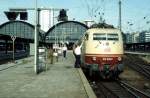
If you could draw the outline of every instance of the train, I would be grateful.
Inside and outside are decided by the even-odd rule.
[[[122,33],[119,29],[115,28],[111,25],[106,24],[102,24],[99,26],[94,26],[90,28],[85,32],[84,37],[81,38],[80,43],[82,42],[83,43],[81,51],[82,51],[81,57],[82,67],[83,68],[87,70],[90,76],[94,75],[95,73],[100,75],[103,79],[118,78],[119,74],[123,72],[124,67],[123,62],[123,56],[124,52],[123,45],[123,40]]]

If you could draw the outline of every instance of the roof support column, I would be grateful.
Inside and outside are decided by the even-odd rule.
[[[38,25],[37,27],[38,23],[38,18],[39,20],[38,15],[37,2],[37,0],[35,0],[35,34],[34,38],[35,48],[34,63],[35,65],[34,66],[34,70],[37,75],[39,72],[38,67],[39,63],[38,58],[39,60],[38,55]]]

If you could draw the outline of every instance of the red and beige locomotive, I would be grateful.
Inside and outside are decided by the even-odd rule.
[[[89,70],[90,75],[91,75],[96,72],[98,72],[102,78],[106,79],[110,78],[114,78],[118,77],[118,76],[123,70],[123,62],[122,64],[124,51],[123,48],[123,42],[122,33],[117,29],[111,26],[106,26],[104,25],[100,27],[93,27],[87,30],[84,37],[85,37],[83,42],[81,59],[82,63],[82,66]]]

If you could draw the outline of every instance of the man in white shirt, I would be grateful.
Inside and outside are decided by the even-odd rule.
[[[75,64],[75,68],[80,68],[81,64],[81,48],[83,43],[82,42],[80,46],[78,43],[74,50],[75,55],[76,59]]]

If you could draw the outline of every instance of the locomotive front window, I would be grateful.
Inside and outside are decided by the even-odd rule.
[[[119,39],[118,34],[107,34],[107,40],[109,40],[118,41]]]
[[[99,33],[94,33],[93,36],[93,40],[106,40],[106,34],[105,33],[97,34]]]

